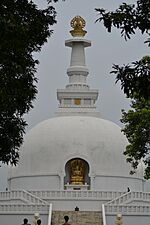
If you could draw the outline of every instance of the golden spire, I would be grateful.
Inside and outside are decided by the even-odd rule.
[[[70,23],[72,28],[74,29],[70,31],[71,35],[74,37],[84,37],[87,32],[88,31],[83,30],[83,27],[84,29],[86,23],[84,19],[80,16],[77,16],[73,18]]]

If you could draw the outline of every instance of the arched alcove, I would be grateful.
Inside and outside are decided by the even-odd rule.
[[[84,188],[82,187],[88,187],[85,189],[90,189],[90,184],[89,169],[89,165],[84,159],[78,158],[73,158],[66,163],[65,168],[64,186],[67,187],[72,187],[72,189],[77,189],[75,190],[82,189]]]

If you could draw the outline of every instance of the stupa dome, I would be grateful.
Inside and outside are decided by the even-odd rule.
[[[133,176],[129,175],[130,167],[125,161],[125,157],[123,155],[127,141],[125,137],[120,131],[120,127],[112,122],[100,118],[81,116],[67,116],[65,117],[58,117],[49,119],[42,122],[29,131],[25,138],[24,144],[21,150],[20,160],[18,166],[11,171],[10,177],[12,189],[26,187],[36,189],[39,187],[46,189],[52,188],[60,189],[60,183],[56,177],[61,176],[65,177],[65,167],[68,161],[76,158],[84,160],[88,163],[89,169],[89,176],[93,176],[97,177],[97,181],[95,180],[95,184],[92,185],[99,188],[98,177],[111,179],[122,178],[127,182],[127,178],[131,179],[140,178],[140,173]],[[32,184],[31,180],[33,176],[35,181]],[[53,184],[50,184],[51,178],[53,178]],[[36,182],[36,178],[38,178]]]

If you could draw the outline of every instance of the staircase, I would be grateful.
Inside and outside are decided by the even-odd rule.
[[[93,225],[91,224],[98,225],[102,225],[102,217],[101,212],[91,211],[93,212],[85,211],[53,211],[52,214],[52,225],[62,225],[64,222],[64,216],[67,215],[69,216],[69,223],[72,225]]]

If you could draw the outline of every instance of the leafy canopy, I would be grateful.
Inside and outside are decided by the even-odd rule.
[[[116,84],[119,80],[121,83],[121,87],[128,98],[135,98],[135,92],[136,94],[136,98],[141,99],[142,97],[147,100],[149,99],[150,95],[150,58],[149,56],[145,56],[140,60],[123,66],[113,65],[113,70],[110,72],[116,75]]]
[[[135,30],[140,30],[142,34],[147,33],[149,36],[150,32],[150,1],[148,0],[137,0],[135,4],[131,4],[123,3],[114,12],[112,11],[108,12],[104,9],[102,8],[98,8],[95,10],[99,13],[100,17],[96,20],[101,22],[101,20],[108,31],[108,32],[112,32],[112,27],[114,27],[121,30],[121,35],[124,36],[125,40],[130,39],[131,35],[135,34]],[[147,41],[150,42],[149,38]]]
[[[133,169],[130,173],[134,173],[142,159],[145,164],[145,178],[148,179],[150,178],[150,56],[144,56],[141,60],[133,62],[129,64],[121,66],[117,65],[113,65],[111,73],[116,74],[116,82],[121,82],[121,87],[124,92],[126,96],[132,100],[131,104],[131,108],[128,112],[122,111],[122,117],[121,122],[125,125],[123,130],[122,130],[128,139],[129,143],[124,152],[127,158],[127,161],[131,163]],[[148,0],[139,0],[134,4],[122,3],[119,8],[114,11],[106,12],[106,10],[102,8],[96,9],[97,12],[99,12],[99,18],[96,20],[103,23],[108,32],[112,32],[112,27],[119,29],[121,31],[121,35],[127,40],[131,38],[131,36],[135,34],[136,30],[140,30],[141,34],[146,34],[149,36],[145,42],[150,46],[150,1]]]
[[[130,162],[133,168],[133,169],[130,174],[133,174],[141,160],[142,158],[145,165],[145,178],[148,179],[150,178],[150,100],[148,101],[147,101],[142,98],[140,101],[135,99],[133,100],[131,105],[132,109],[127,112],[126,113],[123,109],[122,113],[122,117],[121,121],[125,124],[123,131],[126,135],[128,139],[129,143],[130,144],[126,147],[126,151],[124,153],[127,157],[127,162]]]
[[[19,157],[19,148],[23,141],[23,135],[27,124],[23,117],[33,106],[32,103],[36,96],[37,92],[36,84],[37,80],[35,76],[36,70],[36,66],[38,62],[33,56],[33,52],[40,52],[41,48],[51,34],[50,25],[56,24],[56,13],[55,9],[52,5],[48,5],[46,9],[38,9],[37,5],[32,2],[34,1],[22,0],[1,0],[0,3],[0,71],[0,145],[0,161],[4,163],[17,164]]]

